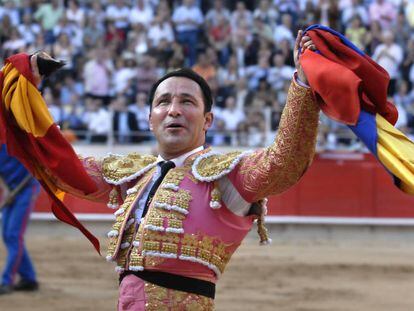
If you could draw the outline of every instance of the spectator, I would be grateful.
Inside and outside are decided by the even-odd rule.
[[[236,10],[232,13],[231,18],[231,25],[232,29],[239,29],[243,23],[247,28],[251,28],[253,25],[253,16],[251,11],[247,10],[244,2],[242,1],[237,1],[236,8]]]
[[[343,28],[346,29],[348,24],[352,23],[352,20],[357,16],[359,17],[362,25],[364,26],[368,26],[369,24],[369,16],[368,11],[365,6],[361,4],[361,0],[352,0],[350,5],[344,8],[342,14],[342,20],[341,18]]]
[[[77,25],[73,23],[70,23],[66,16],[63,16],[53,30],[53,35],[55,39],[56,40],[61,34],[65,34],[67,35],[71,45],[79,49],[82,45],[83,35],[83,28],[82,28]]]
[[[92,97],[88,97],[85,102],[85,112],[83,115],[83,123],[87,125],[89,140],[91,142],[97,142],[102,143],[107,141],[107,137],[111,127],[111,122],[110,115],[106,109],[102,106],[102,102],[98,99]]]
[[[72,74],[74,71],[74,65],[75,47],[71,44],[69,40],[69,36],[65,33],[61,33],[58,37],[56,42],[52,45],[53,54],[57,59],[65,61],[65,66],[61,69],[59,73],[59,77]]]
[[[221,0],[214,0],[214,3],[213,8],[208,11],[205,18],[206,25],[207,29],[218,25],[222,23],[223,19],[228,22],[230,22],[230,14],[228,10],[223,6],[223,1]]]
[[[125,94],[128,92],[128,88],[131,88],[132,83],[136,76],[136,64],[133,58],[118,58],[116,62],[116,69],[114,74],[112,78],[112,84],[114,88],[114,94]]]
[[[111,105],[113,112],[112,121],[112,125],[115,139],[119,143],[139,142],[138,135],[138,122],[134,113],[128,110],[127,99],[122,95],[118,95],[115,99]]]
[[[267,80],[270,69],[268,58],[264,57],[262,57],[259,61],[258,65],[256,65],[250,66],[246,68],[246,76],[248,80],[248,85],[250,90],[257,90],[257,89],[259,85],[259,80],[263,79]]]
[[[397,91],[393,97],[393,101],[396,106],[400,106],[402,110],[403,109],[406,110],[407,108],[411,103],[413,97],[409,92],[409,86],[407,81],[403,80],[399,80],[397,84]]]
[[[207,57],[206,53],[203,53],[199,54],[197,63],[192,67],[193,70],[201,76],[207,81],[213,79],[215,79],[217,74],[216,68],[212,64]]]
[[[382,42],[375,50],[372,58],[389,73],[390,77],[389,92],[390,96],[394,95],[396,87],[396,82],[399,77],[399,67],[402,62],[403,58],[403,51],[401,47],[394,42],[394,36],[392,32],[388,30],[383,32]]]
[[[287,40],[290,44],[291,47],[293,47],[295,41],[295,37],[293,34],[293,28],[292,17],[291,15],[286,13],[281,16],[281,24],[277,24],[275,28],[274,29],[274,34],[273,38],[277,46],[283,40]]]
[[[274,26],[278,18],[278,13],[272,6],[269,0],[260,0],[258,7],[255,10],[253,14],[254,19],[256,20],[258,19],[270,27]]]
[[[0,7],[0,18],[1,20],[4,16],[8,16],[10,18],[11,24],[15,27],[17,27],[20,23],[20,16],[18,8],[16,6],[16,2],[12,0],[5,0],[2,7]]]
[[[45,42],[49,44],[53,43],[55,39],[53,33],[54,28],[62,17],[64,13],[64,8],[60,5],[59,0],[52,0],[51,3],[43,3],[34,14],[35,19],[40,21],[41,25],[45,32]]]
[[[35,41],[36,37],[40,32],[41,34],[41,29],[39,25],[33,22],[32,17],[30,14],[26,14],[24,15],[23,16],[23,23],[19,25],[17,29],[22,37],[26,44],[33,44]]]
[[[367,38],[367,46],[366,50],[371,56],[379,44],[380,45],[382,41],[382,33],[383,31],[379,22],[377,21],[372,21]]]
[[[260,79],[258,88],[254,93],[254,97],[253,102],[257,102],[258,101],[264,104],[260,107],[262,108],[265,106],[270,106],[273,101],[276,97],[276,92],[272,89],[270,85],[267,81],[266,79]],[[290,79],[289,82],[290,84]]]
[[[154,15],[154,13],[151,7],[147,2],[146,0],[137,0],[136,4],[134,5],[130,11],[129,16],[129,21],[131,25],[140,24],[145,28],[148,29],[148,28],[152,22]]]
[[[264,145],[266,141],[266,129],[264,115],[260,110],[255,110],[253,109],[248,112],[247,123],[248,140],[247,141],[249,147],[259,147]]]
[[[173,13],[172,19],[175,24],[177,35],[177,39],[179,43],[184,45],[186,50],[188,51],[187,56],[187,65],[192,66],[194,65],[196,60],[197,54],[197,47],[199,36],[199,29],[203,22],[203,17],[202,13],[200,9],[194,5],[194,0],[183,0],[183,4],[175,9]]]
[[[79,7],[79,2],[76,0],[69,0],[68,3],[68,8],[66,11],[66,17],[69,22],[77,26],[78,27],[84,27],[85,23],[85,13],[83,9],[84,8]]]
[[[409,25],[405,19],[404,13],[401,11],[402,12],[398,12],[397,18],[395,22],[392,27],[392,32],[394,33],[395,37],[395,42],[401,46],[405,45],[409,39],[412,33],[411,27]]]
[[[135,103],[129,106],[128,109],[131,112],[135,114],[138,124],[138,128],[139,128],[141,132],[145,134],[144,138],[150,137],[149,132],[149,118],[150,110],[149,105],[147,102],[147,94],[142,92],[138,92],[140,93],[137,93]]]
[[[14,27],[11,22],[10,16],[6,15],[1,19],[0,30],[0,42],[3,46],[4,42],[5,42],[10,39],[10,36]]]
[[[82,141],[86,137],[85,133],[87,129],[86,125],[83,121],[81,116],[83,115],[84,111],[84,107],[80,103],[79,97],[75,93],[75,95],[71,97],[71,103],[66,106],[66,110],[63,121],[61,126],[62,130],[69,130],[73,131],[74,135],[75,135],[76,139],[81,139]]]
[[[243,111],[243,110],[237,108],[236,104],[236,100],[234,96],[229,96],[225,101],[225,105],[220,114],[220,118],[224,121],[226,131],[235,132],[241,122],[245,121],[246,117]]]
[[[89,50],[97,46],[99,42],[101,42],[105,35],[105,30],[103,26],[98,23],[96,15],[90,15],[86,18],[85,25],[85,26],[83,30],[83,45],[85,48],[85,50]]]
[[[4,42],[3,47],[3,53],[2,57],[5,58],[17,53],[23,52],[25,47],[26,47],[26,43],[24,39],[22,37],[17,29],[13,27],[10,34],[10,38]]]
[[[43,92],[43,96],[44,100],[48,107],[49,111],[52,116],[53,119],[56,124],[61,124],[64,118],[63,111],[58,101],[58,100],[50,88],[46,88]]]
[[[86,63],[84,67],[83,76],[85,83],[85,93],[90,96],[102,100],[105,105],[109,104],[110,88],[110,78],[112,74],[114,66],[113,65],[112,60],[108,59],[106,55],[106,51],[98,47],[91,55],[93,55],[90,60]]]
[[[340,31],[340,13],[337,2],[336,0],[320,0],[317,7],[316,6],[315,15],[316,21],[321,24],[330,27],[335,30]]]
[[[103,27],[104,23],[106,20],[106,14],[105,10],[101,1],[91,1],[91,7],[87,12],[87,16],[89,17],[93,17],[97,24],[96,27],[98,28]]]
[[[123,0],[114,0],[114,4],[110,4],[105,11],[107,20],[111,22],[113,22],[114,27],[119,30],[123,32],[125,36],[126,31],[129,26],[129,20],[130,10]]]
[[[214,48],[216,52],[219,56],[220,63],[223,67],[226,63],[227,64],[230,52],[229,46],[231,38],[231,28],[228,20],[223,16],[217,16],[217,22],[210,27],[208,35],[210,45]]]
[[[299,9],[299,5],[298,0],[273,0],[274,7],[278,8],[278,9],[281,15],[283,15],[287,14],[291,16],[292,20],[295,23],[297,21],[300,10]]]
[[[157,15],[149,28],[148,32],[148,36],[150,47],[155,48],[159,45],[161,40],[165,40],[168,44],[170,44],[175,40],[173,28],[170,22],[163,19],[162,15]]]
[[[410,77],[410,72],[411,68],[414,63],[414,38],[410,38],[408,41],[404,50],[404,54],[403,61],[401,65],[401,75],[402,79],[408,83],[408,88],[411,89],[412,85]]]
[[[140,60],[143,56],[145,54],[148,52],[149,48],[148,42],[149,42],[148,38],[148,34],[145,28],[140,24],[134,24],[132,30],[129,32],[128,36],[128,40],[129,42],[133,42],[134,49],[137,56],[137,59]]]
[[[362,25],[361,19],[359,15],[355,15],[350,21],[350,25],[346,28],[346,32],[345,33],[346,37],[360,49],[364,52],[367,41],[367,32],[366,28]]]
[[[272,102],[271,113],[271,121],[270,119],[271,125],[270,123],[271,129],[272,131],[276,132],[278,129],[281,116],[281,115],[283,108],[279,101],[276,99],[275,98]]]
[[[144,55],[141,60],[140,64],[138,66],[136,74],[136,80],[137,84],[136,87],[138,92],[142,92],[148,94],[153,84],[155,83],[159,76],[156,66],[155,58],[148,55]]]
[[[390,1],[384,0],[373,0],[369,7],[369,13],[371,22],[376,21],[380,23],[382,29],[386,30],[390,29],[397,16],[397,12],[395,7]]]
[[[256,35],[259,40],[263,39],[269,42],[273,42],[274,38],[273,37],[272,27],[268,24],[264,22],[261,18],[255,16],[254,20],[254,24],[252,32],[253,35]]]
[[[227,94],[233,93],[239,80],[244,77],[245,71],[243,67],[238,67],[237,60],[236,56],[231,56],[228,63],[226,67],[220,67],[217,73],[218,82],[221,87],[226,89]]]
[[[279,52],[276,52],[273,57],[273,66],[270,68],[267,80],[274,90],[278,91],[282,90],[284,85],[285,81],[290,81],[291,78],[294,72],[294,68],[285,64],[285,59],[283,54]]]
[[[171,23],[172,21],[172,15],[170,6],[168,2],[172,2],[171,1],[165,0],[159,0],[158,7],[157,5],[156,14],[158,16],[160,16],[163,21],[167,21]],[[158,1],[158,0],[154,0],[157,1]]]

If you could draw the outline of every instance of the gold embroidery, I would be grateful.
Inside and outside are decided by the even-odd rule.
[[[180,229],[183,227],[182,221],[181,220],[173,219],[169,219],[168,222],[168,226],[169,228]]]
[[[187,217],[184,214],[174,211],[165,210],[160,208],[155,208],[150,210],[150,217],[157,217],[169,219],[178,220],[183,220]]]
[[[147,302],[145,306],[145,310],[150,311],[162,311],[166,310],[187,311],[210,311],[214,309],[214,300],[210,298],[203,296],[161,287],[150,283],[146,283],[144,288],[147,298]]]
[[[118,204],[119,206],[118,197],[118,192],[116,187],[113,187],[109,194],[109,198],[108,207],[113,208],[117,208]]]
[[[319,109],[313,98],[311,91],[297,85],[293,82],[289,90],[287,102],[281,118],[278,135],[273,145],[267,148],[258,151],[242,159],[240,166],[240,172],[243,182],[243,187],[253,195],[252,201],[257,201],[269,195],[281,193],[297,182],[303,174],[313,158],[315,146],[319,113]]]
[[[133,249],[130,256],[129,265],[131,267],[143,267],[144,265],[144,260],[143,256],[142,256],[138,254],[138,250],[135,248],[133,248]]]
[[[140,155],[136,153],[131,153],[125,156],[112,155],[104,159],[102,163],[102,172],[104,177],[113,181],[118,181],[129,176],[133,175],[139,171],[150,165],[155,163],[156,157],[148,155]]]
[[[107,257],[113,257],[116,253],[118,248],[121,243],[120,239],[124,238],[122,230],[131,230],[133,235],[135,228],[131,223],[130,227],[126,228],[127,221],[134,217],[129,217],[131,208],[132,208],[132,204],[136,199],[143,186],[148,180],[147,178],[141,178],[134,187],[138,190],[132,193],[128,194],[120,208],[124,208],[124,212],[119,214],[116,218],[116,222],[113,224],[111,232],[116,232],[116,235],[111,236],[109,242],[107,253]],[[152,177],[152,173],[155,168],[154,168],[147,174]],[[120,255],[116,256],[120,258]],[[128,217],[128,219],[125,218]]]
[[[176,168],[174,169],[169,171],[165,177],[161,185],[161,188],[164,188],[173,190],[177,191],[179,185],[184,178],[186,173],[186,169],[180,168]]]
[[[174,234],[170,234],[166,233],[167,234],[151,231],[146,231],[144,236],[146,240],[158,241],[161,242],[174,243],[178,244],[180,239],[179,236],[178,236]]]
[[[151,217],[151,219],[150,217],[146,223],[146,226],[149,225],[161,228],[163,228],[163,220],[164,219],[160,218]]]
[[[158,208],[175,211],[185,214],[187,214],[190,205],[190,201],[192,200],[191,192],[188,190],[180,189],[176,192],[170,189],[158,189],[155,195],[154,202],[154,207]]]
[[[152,231],[145,231],[144,235],[145,239],[142,250],[144,254],[149,251],[157,253],[150,256],[160,256],[172,254],[183,256],[181,259],[196,262],[201,259],[206,265],[211,264],[217,267],[218,271],[222,273],[231,257],[231,254],[226,251],[226,248],[232,244],[226,245],[219,239],[206,236],[202,237],[202,238],[194,234],[187,234],[179,235],[172,233],[163,233]],[[131,255],[132,258],[138,255],[135,247]],[[146,257],[144,265],[155,264],[152,262],[146,260],[150,257]]]
[[[181,250],[181,254],[185,256],[192,257],[196,258],[197,249],[198,248],[190,246],[182,245]]]
[[[150,241],[145,241],[143,246],[143,250],[148,251],[154,251],[158,252],[160,249],[160,242]]]
[[[166,253],[170,253],[177,254],[178,252],[178,246],[177,244],[169,243],[162,243],[162,252]]]
[[[218,209],[221,208],[221,193],[218,187],[217,182],[214,182],[214,187],[211,193],[210,207],[214,209]]]
[[[174,204],[180,207],[181,208],[188,210],[189,208],[189,203],[192,199],[192,197],[190,191],[184,189],[180,189],[176,194]]]
[[[210,177],[217,176],[221,174],[226,170],[230,169],[233,163],[236,159],[242,153],[237,151],[225,154],[214,154],[200,160],[196,168],[197,173],[202,177]]]

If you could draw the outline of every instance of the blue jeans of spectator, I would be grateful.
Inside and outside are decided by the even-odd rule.
[[[39,189],[39,185],[33,180],[21,190],[21,192],[17,194],[13,202],[5,206],[2,211],[2,237],[7,250],[7,257],[2,277],[2,285],[13,285],[16,274],[20,275],[22,279],[32,282],[36,281],[36,274],[27,250],[24,244],[24,235],[32,208],[33,208]]]
[[[44,40],[45,44],[51,44],[55,43],[56,38],[55,37],[54,32],[53,34],[53,30],[48,30],[44,32]]]
[[[199,34],[198,30],[190,30],[188,31],[183,31],[177,32],[177,41],[184,46],[187,51],[188,61],[188,66],[192,66],[195,64],[197,55],[197,51],[198,35]]]

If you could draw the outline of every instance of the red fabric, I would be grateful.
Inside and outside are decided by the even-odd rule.
[[[0,138],[2,142],[7,144],[7,149],[10,155],[15,156],[34,176],[39,177],[36,170],[48,170],[49,174],[58,178],[66,184],[87,194],[97,191],[97,186],[89,176],[77,156],[72,147],[64,138],[55,124],[50,127],[44,137],[36,138],[31,134],[21,130],[17,125],[12,114],[6,111],[4,104],[0,102]],[[48,188],[47,183],[43,180],[39,180],[42,185],[53,201],[52,210],[54,214],[58,219],[79,229],[91,242],[99,254],[100,250],[99,240],[88,231],[77,219],[73,214],[56,196],[52,189]],[[17,54],[8,59],[31,83],[35,83],[30,68],[30,64],[28,55],[24,54]],[[3,87],[3,76],[1,76],[0,85],[0,92]]]
[[[12,56],[6,59],[6,64],[10,63],[28,80],[34,85],[35,85],[34,78],[31,71],[30,62],[30,56],[24,53],[20,53]]]
[[[340,38],[329,32],[321,30],[314,29],[305,33],[310,36],[320,54],[307,49],[300,57],[301,64],[323,112],[333,119],[349,125],[356,125],[361,108],[372,113],[378,113],[394,125],[399,117],[396,107],[391,103],[387,101],[387,91],[390,77],[386,71],[367,56],[362,56],[341,42]]]

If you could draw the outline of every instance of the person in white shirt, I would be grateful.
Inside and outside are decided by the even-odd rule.
[[[207,27],[213,26],[218,24],[219,22],[219,18],[223,17],[229,21],[230,21],[230,11],[223,6],[223,1],[221,0],[214,0],[214,3],[213,8],[208,11],[206,15],[205,20],[207,24]]]
[[[146,0],[138,0],[137,2],[130,11],[129,20],[131,25],[138,24],[142,24],[145,28],[149,29],[148,28],[151,24],[154,17],[154,13],[151,7],[147,2]]]
[[[238,126],[241,122],[245,121],[246,117],[243,111],[243,110],[237,108],[236,104],[236,100],[234,96],[229,96],[225,101],[225,106],[222,110],[220,116],[220,118],[224,121],[226,130],[232,132],[230,131],[235,131],[237,130]]]
[[[277,47],[277,45],[279,45],[282,40],[288,40],[290,44],[291,47],[293,47],[295,39],[292,30],[293,26],[292,21],[292,16],[288,14],[283,14],[281,18],[281,23],[276,25],[276,27],[274,27],[274,36],[273,36]]]
[[[68,8],[66,12],[66,17],[69,21],[70,22],[75,24],[79,27],[83,27],[85,23],[85,13],[84,9],[79,6],[79,2],[76,0],[70,0],[68,3]]]
[[[109,5],[106,10],[106,16],[109,20],[113,21],[116,28],[124,30],[128,28],[129,24],[129,20],[130,10],[128,6],[124,3],[124,0],[116,0],[114,5]]]
[[[289,81],[294,72],[294,68],[285,64],[285,58],[283,54],[277,51],[273,57],[273,65],[270,69],[267,78],[268,83],[271,85],[274,90],[278,91],[282,90],[286,81]]]
[[[83,123],[87,125],[88,135],[90,142],[106,142],[111,126],[111,120],[110,115],[107,109],[103,107],[101,101],[92,97],[88,97],[85,102],[86,110],[84,114],[82,119]]]
[[[372,57],[374,61],[375,61],[387,71],[390,76],[389,95],[394,95],[396,87],[396,82],[399,77],[399,67],[403,59],[403,50],[401,46],[394,42],[394,35],[391,31],[387,30],[382,33],[382,41],[383,43],[377,46]]]
[[[129,111],[134,113],[136,117],[140,131],[145,132],[149,137],[149,123],[148,119],[150,114],[150,108],[148,104],[147,103],[147,94],[143,92],[138,92],[136,96],[136,100],[134,104],[128,106]]]
[[[187,65],[191,67],[195,64],[197,56],[197,48],[199,33],[199,29],[202,24],[204,20],[203,15],[201,11],[198,7],[194,5],[194,0],[184,0],[182,5],[176,8],[173,13],[172,19],[174,23],[177,34],[177,39],[179,43],[185,46],[188,52],[187,59]]]
[[[175,38],[173,28],[170,22],[168,21],[163,20],[162,15],[158,15],[154,18],[153,22],[149,28],[148,33],[148,39],[150,42],[150,46],[153,47],[157,47],[159,44],[161,40],[165,39],[168,43],[172,43],[173,42]]]

